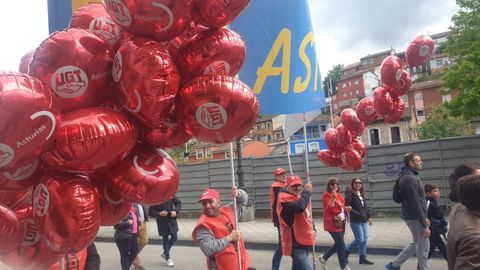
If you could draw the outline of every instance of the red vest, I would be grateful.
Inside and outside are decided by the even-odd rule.
[[[86,261],[87,255],[87,248],[85,248],[74,254],[70,253],[65,254],[64,258],[63,256],[64,262],[64,269],[67,270],[84,270],[85,268]],[[60,263],[58,262],[51,266],[50,270],[59,270],[60,268]]]
[[[192,233],[193,240],[196,240],[196,232],[200,225],[205,227],[214,234],[214,236],[218,239],[222,238],[230,234],[235,228],[234,213],[232,209],[224,205],[220,210],[220,215],[216,217],[209,217],[203,214],[200,217],[197,224]],[[236,247],[236,243],[232,242],[225,249],[215,254],[215,259],[218,270],[238,270],[238,263]],[[242,267],[245,270],[251,265],[250,257],[247,252],[244,243],[243,238],[241,238],[240,243]],[[207,258],[208,269],[211,269],[210,260]]]
[[[282,182],[278,182],[277,181],[273,182],[270,188],[270,216],[273,223],[273,204],[275,199],[274,188],[282,188],[286,187],[286,183]]]
[[[306,210],[300,213],[296,213],[294,217],[293,227],[293,231],[295,238],[296,242],[302,245],[307,246],[313,246],[315,243],[315,237],[316,233],[313,228],[313,225],[311,217],[311,213],[310,202],[307,206]],[[281,216],[282,210],[283,210],[282,203],[289,202],[294,202],[299,200],[301,196],[294,195],[286,192],[282,192],[278,194],[277,208],[277,212],[280,224],[280,228],[282,247],[282,254],[285,256],[291,256],[292,250],[292,228],[288,226]]]

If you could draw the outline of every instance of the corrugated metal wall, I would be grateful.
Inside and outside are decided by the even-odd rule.
[[[363,169],[356,172],[341,171],[337,168],[327,167],[320,163],[315,153],[309,153],[310,177],[314,187],[312,202],[314,210],[321,210],[321,197],[325,189],[326,180],[330,177],[339,177],[342,193],[353,176],[364,179],[366,192],[371,206],[374,210],[386,211],[400,208],[399,204],[394,203],[391,198],[391,192],[399,170],[403,161],[403,155],[407,152],[416,152],[420,154],[424,162],[424,167],[420,174],[423,183],[433,183],[440,187],[442,196],[439,202],[440,206],[448,204],[448,177],[456,166],[463,163],[469,163],[480,164],[480,136],[473,136],[469,137],[462,137],[375,146],[369,146]],[[210,186],[219,190],[224,200],[231,200],[227,195],[231,185],[231,173],[229,160],[216,161],[179,167],[180,175],[180,186],[177,196],[182,200],[184,211],[200,211],[200,206],[197,201],[203,189]],[[268,210],[269,200],[269,187],[273,180],[273,170],[278,167],[288,170],[288,161],[286,155],[266,158],[244,159],[243,163],[245,186],[249,193],[252,203],[256,210]],[[305,179],[305,162],[303,154],[291,156],[293,172]]]

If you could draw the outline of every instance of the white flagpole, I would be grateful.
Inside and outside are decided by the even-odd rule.
[[[231,170],[231,174],[232,188],[236,188],[235,179],[235,172],[233,154],[234,156],[233,149],[233,144],[234,143],[230,142],[230,156]],[[241,249],[240,241],[236,241],[237,255],[239,269],[242,270],[241,251],[240,247]],[[235,226],[236,230],[238,230],[238,222],[237,207],[236,198],[233,198],[233,206]]]
[[[290,173],[290,175],[293,175],[293,172],[291,160],[290,145],[290,138],[286,138],[287,148],[287,154],[288,162]]]

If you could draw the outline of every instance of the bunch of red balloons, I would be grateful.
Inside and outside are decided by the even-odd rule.
[[[373,93],[373,97],[364,97],[358,104],[356,110],[350,109],[344,109],[341,113],[341,123],[337,127],[328,129],[325,134],[324,139],[328,149],[323,149],[319,151],[318,156],[319,160],[327,166],[338,167],[350,171],[356,171],[361,169],[363,163],[362,159],[367,151],[365,144],[359,138],[367,125],[382,117],[385,123],[396,123],[403,117],[405,110],[405,104],[402,98],[411,87],[412,81],[407,70],[403,68],[402,60],[393,54],[384,59],[381,65],[381,86],[377,87]],[[406,61],[409,68],[424,64],[431,58],[434,48],[434,42],[429,36],[419,36],[410,43],[406,51]]]
[[[94,240],[100,225],[115,225],[126,215],[134,202],[148,205],[161,203],[172,197],[178,191],[179,175],[175,162],[162,148],[178,147],[192,138],[217,143],[230,142],[247,134],[255,123],[259,112],[259,102],[246,84],[234,77],[244,63],[246,51],[244,40],[236,33],[223,27],[237,17],[248,6],[249,0],[229,1],[213,0],[157,0],[151,1],[129,0],[104,0],[102,4],[88,4],[77,10],[71,19],[70,27],[53,33],[36,48],[22,58],[18,72],[0,72],[0,249],[0,260],[14,268],[44,268],[54,263],[64,254],[81,250]]]

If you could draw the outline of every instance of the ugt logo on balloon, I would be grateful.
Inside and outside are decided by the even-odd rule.
[[[58,96],[65,98],[75,98],[80,96],[87,90],[88,86],[88,77],[86,73],[81,69],[75,66],[63,66],[55,71],[52,77],[51,82],[52,88]]]
[[[24,166],[17,169],[13,173],[9,172],[4,172],[4,176],[11,180],[15,181],[19,181],[24,180],[29,177],[33,175],[37,169],[39,165],[39,161],[37,158],[36,160]]]
[[[39,184],[35,189],[33,197],[33,209],[36,217],[42,217],[46,215],[49,207],[50,199],[48,188],[43,184]]]
[[[128,9],[121,0],[105,0],[103,1],[108,10],[112,12],[115,17],[117,22],[123,26],[127,26],[131,25],[132,21],[130,13]]]
[[[206,102],[196,109],[196,121],[204,128],[212,130],[216,130],[222,128],[226,123],[228,119],[225,109],[218,104],[210,102]]]
[[[89,29],[90,30],[95,33],[101,36],[111,44],[115,44],[119,39],[120,35],[120,30],[117,24],[114,23],[114,22],[107,18],[103,17],[98,17],[100,18],[96,18],[90,22]]]
[[[117,52],[114,59],[112,71],[112,76],[114,80],[114,81],[118,83],[120,80],[122,73],[123,66],[122,65],[122,56],[119,50]]]
[[[1,168],[9,164],[14,158],[15,153],[13,149],[9,146],[5,144],[0,143],[0,168]]]
[[[204,69],[204,75],[211,74],[217,74],[228,75],[230,72],[230,68],[231,70],[229,63],[225,61],[215,61]]]

